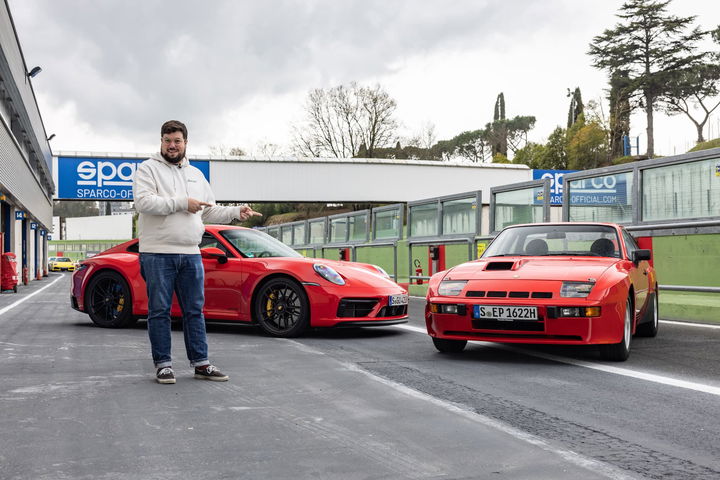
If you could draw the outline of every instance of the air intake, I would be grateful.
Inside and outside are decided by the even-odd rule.
[[[514,266],[514,262],[491,262],[486,265],[485,270],[512,270],[513,266]]]

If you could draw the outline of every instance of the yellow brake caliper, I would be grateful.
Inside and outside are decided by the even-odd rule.
[[[268,299],[266,303],[266,313],[267,317],[272,317],[273,311],[273,304],[276,297],[276,295],[273,291],[268,297]]]

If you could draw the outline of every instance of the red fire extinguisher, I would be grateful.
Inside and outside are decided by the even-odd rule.
[[[414,259],[415,273],[417,277],[419,277],[423,276],[423,272],[420,261],[418,259]],[[421,285],[423,284],[424,280],[421,278],[416,278],[416,284]]]
[[[25,265],[22,270],[22,278],[24,286],[29,284],[28,272],[28,269]]]

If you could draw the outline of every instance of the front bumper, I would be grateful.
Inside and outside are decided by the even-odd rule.
[[[620,341],[623,333],[624,305],[619,309],[617,305],[592,303],[585,301],[581,302],[576,299],[554,299],[550,302],[539,303],[521,302],[514,303],[497,301],[487,302],[469,301],[465,298],[435,297],[429,299],[425,314],[428,333],[437,338],[465,340],[474,340],[509,343],[582,345],[616,343]],[[477,319],[473,318],[473,306],[477,304],[515,306],[536,306],[538,313],[538,320],[509,320]],[[557,317],[555,306],[586,307],[599,306],[601,315],[596,317]],[[463,305],[462,314],[432,313],[429,307],[430,303]]]

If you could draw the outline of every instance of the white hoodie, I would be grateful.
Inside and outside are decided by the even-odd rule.
[[[199,254],[199,245],[204,231],[204,222],[225,224],[240,216],[240,207],[217,206],[209,184],[200,170],[192,166],[185,157],[177,164],[168,163],[159,152],[139,165],[134,176],[133,185],[134,207],[139,214],[138,225],[139,251],[151,253]],[[188,211],[188,197],[214,205],[193,214]]]

